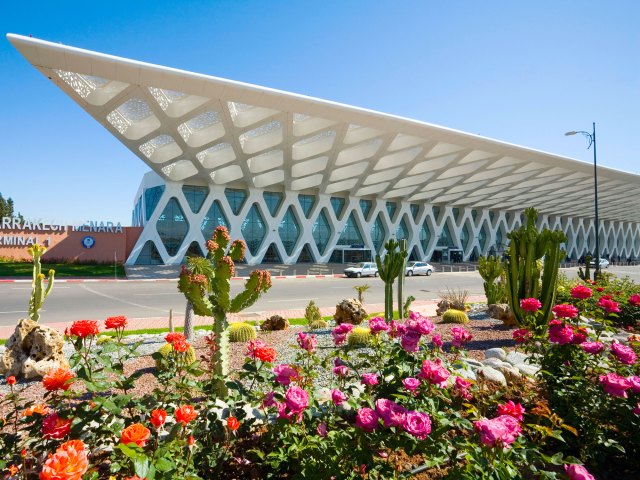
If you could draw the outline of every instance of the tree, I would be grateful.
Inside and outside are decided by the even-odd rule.
[[[7,217],[11,218],[13,217],[20,218],[22,222],[23,218],[22,215],[18,213],[16,214],[14,210],[14,203],[13,199],[9,197],[5,200],[0,192],[0,218]]]

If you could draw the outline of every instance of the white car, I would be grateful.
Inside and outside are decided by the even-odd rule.
[[[610,263],[607,259],[603,258],[600,258],[599,265],[601,269],[604,268],[609,268],[607,267],[611,264]],[[592,259],[590,262],[590,266],[593,267],[595,267],[595,259]]]
[[[424,275],[429,276],[433,273],[434,269],[429,263],[416,261],[412,261],[407,264],[405,272],[406,276],[420,275]]]
[[[378,269],[376,264],[372,262],[360,262],[355,265],[344,270],[344,274],[348,277],[354,277],[358,278],[366,276],[378,276]]]

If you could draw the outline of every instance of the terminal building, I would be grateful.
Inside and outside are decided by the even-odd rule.
[[[371,259],[390,238],[406,239],[411,259],[439,261],[475,260],[481,254],[502,254],[508,242],[507,233],[521,224],[522,209],[534,205],[540,213],[539,225],[566,232],[568,239],[564,249],[573,261],[594,250],[596,233],[599,237],[601,256],[618,260],[640,257],[640,176],[598,166],[600,228],[597,234],[594,226],[593,165],[564,157],[410,119],[224,79],[159,66],[11,34],[7,38],[33,66],[84,109],[152,170],[144,176],[133,202],[132,226],[143,228],[127,259],[127,264],[180,264],[186,255],[203,254],[205,243],[217,225],[227,225],[233,238],[243,238],[247,244],[246,263],[352,262]]]

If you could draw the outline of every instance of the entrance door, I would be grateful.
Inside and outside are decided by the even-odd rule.
[[[354,263],[371,261],[371,253],[369,250],[359,249],[343,249],[344,257],[344,263]]]

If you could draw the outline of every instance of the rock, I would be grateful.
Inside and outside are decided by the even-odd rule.
[[[441,317],[448,309],[453,309],[465,312],[465,306],[463,302],[451,301],[443,299],[437,304],[436,315]]]
[[[260,327],[262,331],[275,331],[284,330],[289,328],[289,321],[283,317],[279,315],[273,315],[263,322]]]
[[[477,369],[483,367],[483,364],[479,361],[469,358],[467,358],[460,361],[464,362],[467,365],[472,369]]]
[[[476,371],[476,375],[490,382],[498,384],[502,386],[507,386],[507,381],[504,374],[498,370],[494,368],[488,366],[484,366]]]
[[[366,318],[367,314],[362,305],[357,299],[345,299],[336,305],[336,311],[334,315],[334,320],[338,326],[343,323],[358,325]]]
[[[505,361],[506,359],[507,354],[504,349],[500,348],[490,348],[485,351],[485,358],[489,359],[490,358],[496,358],[502,361]]]
[[[490,317],[500,320],[507,326],[517,326],[515,316],[510,308],[508,304],[492,304],[488,306],[487,313]]]
[[[489,366],[498,369],[503,366],[511,366],[510,364],[502,361],[496,358],[488,358],[482,362],[483,366]]]
[[[476,381],[477,378],[473,370],[469,368],[465,368],[464,366],[460,365],[453,367],[453,371],[452,372],[453,374],[466,379]]]
[[[523,375],[530,376],[536,376],[539,371],[540,367],[536,365],[528,364],[517,364],[513,366],[516,367]]]
[[[530,357],[526,354],[520,352],[514,351],[512,351],[507,354],[506,359],[507,362],[513,365],[520,364],[524,364],[528,363]]]
[[[507,363],[502,365],[496,369],[503,373],[508,382],[511,382],[519,380],[523,377],[519,369],[516,367]]]
[[[64,340],[63,334],[52,328],[39,324],[31,319],[21,319],[16,326],[15,331],[6,343],[6,348],[0,359],[0,372],[6,376],[13,375],[19,378],[41,378],[50,371],[57,368],[69,368],[69,364],[63,352]]]

